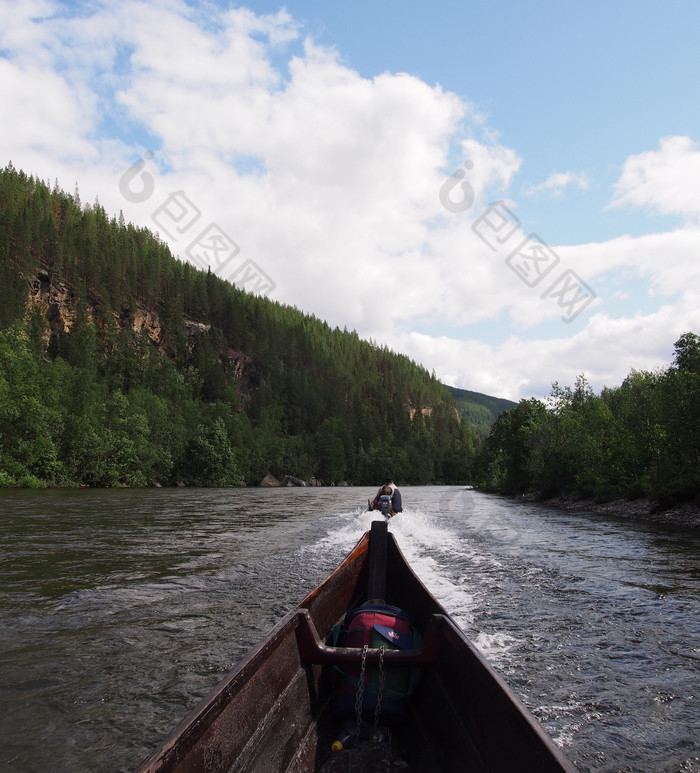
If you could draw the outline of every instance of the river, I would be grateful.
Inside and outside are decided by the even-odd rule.
[[[131,771],[269,629],[334,568],[369,527],[372,515],[360,513],[373,488],[291,489],[213,489],[1,491],[0,502],[0,768],[11,773]],[[389,525],[414,570],[581,771],[606,772],[699,773],[700,762],[700,535],[693,532],[550,508],[487,495],[457,487],[402,488],[405,511]]]

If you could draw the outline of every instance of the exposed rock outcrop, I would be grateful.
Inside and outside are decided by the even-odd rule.
[[[700,529],[700,507],[691,502],[664,509],[660,507],[658,503],[642,498],[636,500],[618,499],[607,502],[600,502],[590,499],[576,499],[560,496],[541,501],[545,504],[569,510],[579,510],[625,518],[641,521],[645,521],[691,529]],[[533,499],[535,497],[522,497]]]
[[[69,333],[75,320],[76,314],[75,306],[70,288],[65,283],[52,284],[50,277],[44,272],[39,272],[36,277],[29,282],[29,295],[27,301],[27,313],[31,314],[38,310],[46,321],[42,335],[45,344],[47,345],[52,331]]]
[[[47,271],[39,271],[34,279],[30,279],[26,310],[27,316],[39,311],[44,321],[42,335],[44,346],[48,347],[52,333],[63,334],[71,333],[78,317],[78,302],[70,285],[63,282],[54,282]],[[103,319],[96,312],[100,304],[99,298],[88,298],[86,311],[87,319],[97,323],[101,329],[112,326],[116,329],[131,329],[135,340],[146,337],[162,356],[173,356],[167,349],[166,336],[167,332],[165,324],[156,311],[136,301],[135,306],[125,306],[119,311],[109,311]],[[223,366],[227,376],[238,383],[242,410],[247,409],[252,398],[252,394],[258,385],[258,375],[251,359],[246,353],[229,347],[220,352],[218,359]],[[208,334],[212,326],[207,323],[185,320],[182,324],[182,332],[190,352],[199,338]]]
[[[184,321],[184,333],[187,338],[208,333],[211,328],[210,324],[191,321]]]
[[[420,408],[421,414],[425,417],[431,417],[433,410],[433,408],[429,406],[425,406]],[[418,410],[414,405],[408,403],[407,408],[410,418],[412,421]]]
[[[136,334],[145,334],[151,342],[155,344],[160,349],[163,339],[163,332],[161,322],[157,313],[146,309],[138,304],[136,309],[130,317],[129,322],[132,329]]]
[[[289,475],[285,475],[282,481],[281,485],[287,487],[287,486],[300,487],[308,487],[308,483],[296,477]]]

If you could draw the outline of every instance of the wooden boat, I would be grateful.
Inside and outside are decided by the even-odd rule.
[[[188,717],[178,725],[167,742],[138,768],[138,773],[257,771],[433,771],[576,771],[540,725],[519,702],[409,567],[385,521],[376,521],[340,566],[316,589],[278,623],[269,634]],[[363,725],[362,733],[354,738],[355,748],[331,751],[340,723],[331,710],[336,668],[358,668],[364,654],[366,669],[397,673],[397,669],[420,669],[418,682],[406,703],[406,717],[382,739]],[[423,642],[407,649],[361,648],[330,645],[331,632],[350,609],[377,598],[409,611]]]

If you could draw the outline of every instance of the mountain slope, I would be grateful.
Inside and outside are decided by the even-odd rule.
[[[9,167],[0,176],[0,420],[0,484],[150,485],[183,482],[192,485],[256,484],[269,472],[332,482],[376,483],[388,473],[405,483],[468,482],[478,439],[459,415],[447,389],[411,359],[360,339],[355,332],[342,331],[294,308],[243,292],[217,277],[176,259],[152,233],[109,217],[99,204],[82,207],[77,199]]]
[[[447,387],[464,420],[470,424],[483,437],[487,436],[491,427],[502,411],[510,410],[517,407],[517,403],[501,398],[493,397],[480,393],[451,387]]]

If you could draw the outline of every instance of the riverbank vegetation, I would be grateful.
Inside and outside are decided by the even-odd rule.
[[[480,455],[478,476],[480,485],[489,490],[512,494],[533,493],[542,498],[565,496],[602,502],[619,497],[630,499],[646,498],[666,507],[693,500],[700,506],[700,336],[688,331],[677,340],[672,364],[668,368],[652,372],[631,372],[621,385],[595,394],[582,376],[572,388],[554,384],[549,400],[522,400],[515,409],[501,414],[493,426]]]
[[[700,488],[700,337],[687,332],[676,343],[672,365],[656,372],[631,372],[622,385],[595,394],[582,376],[573,387],[554,386],[549,400],[522,400],[519,404],[447,387],[410,359],[295,309],[242,291],[211,273],[176,259],[154,233],[109,216],[97,201],[92,205],[8,166],[0,172],[0,486],[258,485],[268,472],[280,480],[286,475],[326,483],[375,484],[389,473],[402,483],[475,483],[492,492],[606,501],[619,497],[654,500],[664,506],[698,499]]]
[[[430,373],[406,357],[284,305],[242,291],[218,277],[173,257],[166,245],[150,232],[109,216],[99,204],[82,206],[79,198],[7,166],[0,175],[0,486],[86,485],[219,485],[258,484],[268,472],[280,479],[286,474],[333,483],[377,484],[387,473],[404,483],[470,483],[479,436],[461,417],[447,389]]]

